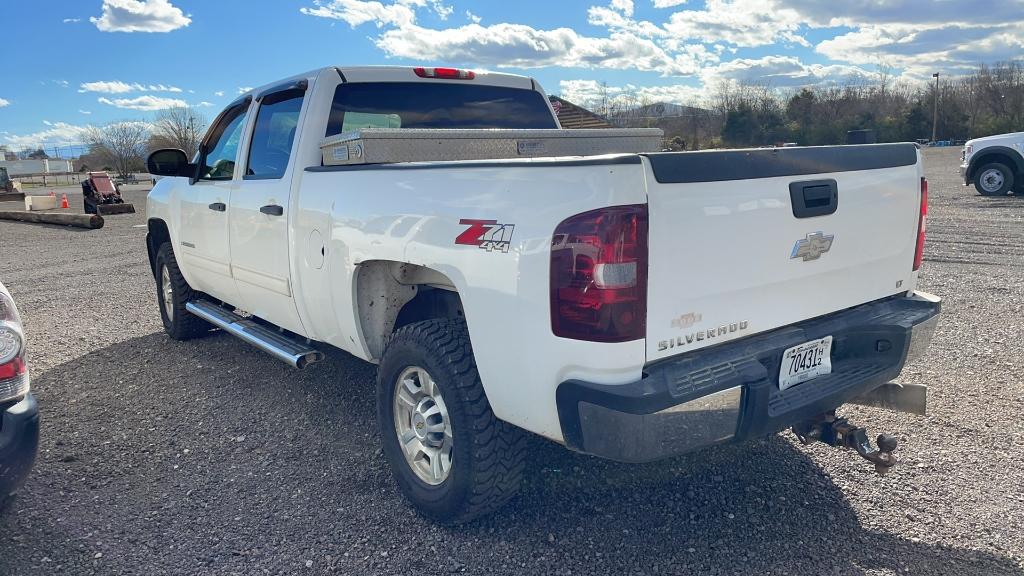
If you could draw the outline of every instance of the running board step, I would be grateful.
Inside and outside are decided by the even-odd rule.
[[[248,343],[297,368],[301,369],[324,358],[324,353],[277,332],[250,319],[245,318],[213,303],[205,301],[195,301],[186,303],[186,309],[194,315],[214,325]]]

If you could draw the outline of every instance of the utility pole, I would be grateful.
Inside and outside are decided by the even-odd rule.
[[[932,75],[935,79],[934,107],[933,118],[933,128],[931,141],[934,143],[936,141],[937,131],[938,100],[939,96],[939,73],[937,72]]]

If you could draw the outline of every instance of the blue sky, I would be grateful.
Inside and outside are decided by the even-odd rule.
[[[981,63],[1017,58],[1024,54],[1024,0],[1002,0],[978,10],[965,0],[519,0],[514,2],[443,0],[59,0],[41,5],[29,0],[4,0],[3,16],[7,43],[0,87],[0,142],[13,148],[80,142],[82,128],[122,119],[150,120],[159,108],[184,104],[197,106],[211,118],[244,87],[260,85],[297,72],[326,65],[397,64],[449,65],[516,72],[537,77],[548,92],[586,103],[603,90],[610,95],[633,94],[650,101],[701,103],[723,81],[760,82],[781,90],[873,78],[881,66],[908,83],[926,80],[936,70],[952,75]]]

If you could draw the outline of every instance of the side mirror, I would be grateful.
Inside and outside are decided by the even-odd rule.
[[[172,177],[183,176],[194,176],[195,165],[190,165],[184,151],[177,149],[162,149],[152,152],[147,159],[147,169],[150,174],[158,176],[168,176]]]

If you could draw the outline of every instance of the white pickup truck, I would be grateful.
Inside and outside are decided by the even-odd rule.
[[[1015,132],[968,140],[962,149],[960,172],[966,186],[973,183],[978,193],[985,196],[1004,196],[1013,192],[1024,193],[1024,132]]]
[[[656,152],[408,162],[410,155],[451,144],[444,134],[541,134],[585,140],[603,132],[561,130],[546,95],[530,77],[440,68],[325,68],[253,90],[228,106],[213,122],[194,160],[175,150],[156,151],[148,160],[150,173],[163,176],[148,197],[148,248],[164,327],[173,339],[193,338],[218,327],[300,368],[321,359],[323,346],[333,346],[378,365],[378,420],[383,448],[400,490],[421,512],[442,522],[460,522],[494,509],[516,493],[527,457],[524,429],[587,454],[631,462],[649,461],[792,428],[802,440],[853,448],[882,472],[895,463],[895,440],[883,435],[875,448],[863,430],[834,415],[836,407],[853,401],[921,412],[924,386],[888,384],[929,342],[940,308],[940,299],[914,290],[924,242],[927,189],[917,146],[902,144],[670,153]],[[351,137],[345,151],[326,146],[352,131],[375,127],[384,130],[435,130],[396,162],[381,161],[377,142]],[[545,140],[524,141],[512,149],[536,154]]]

